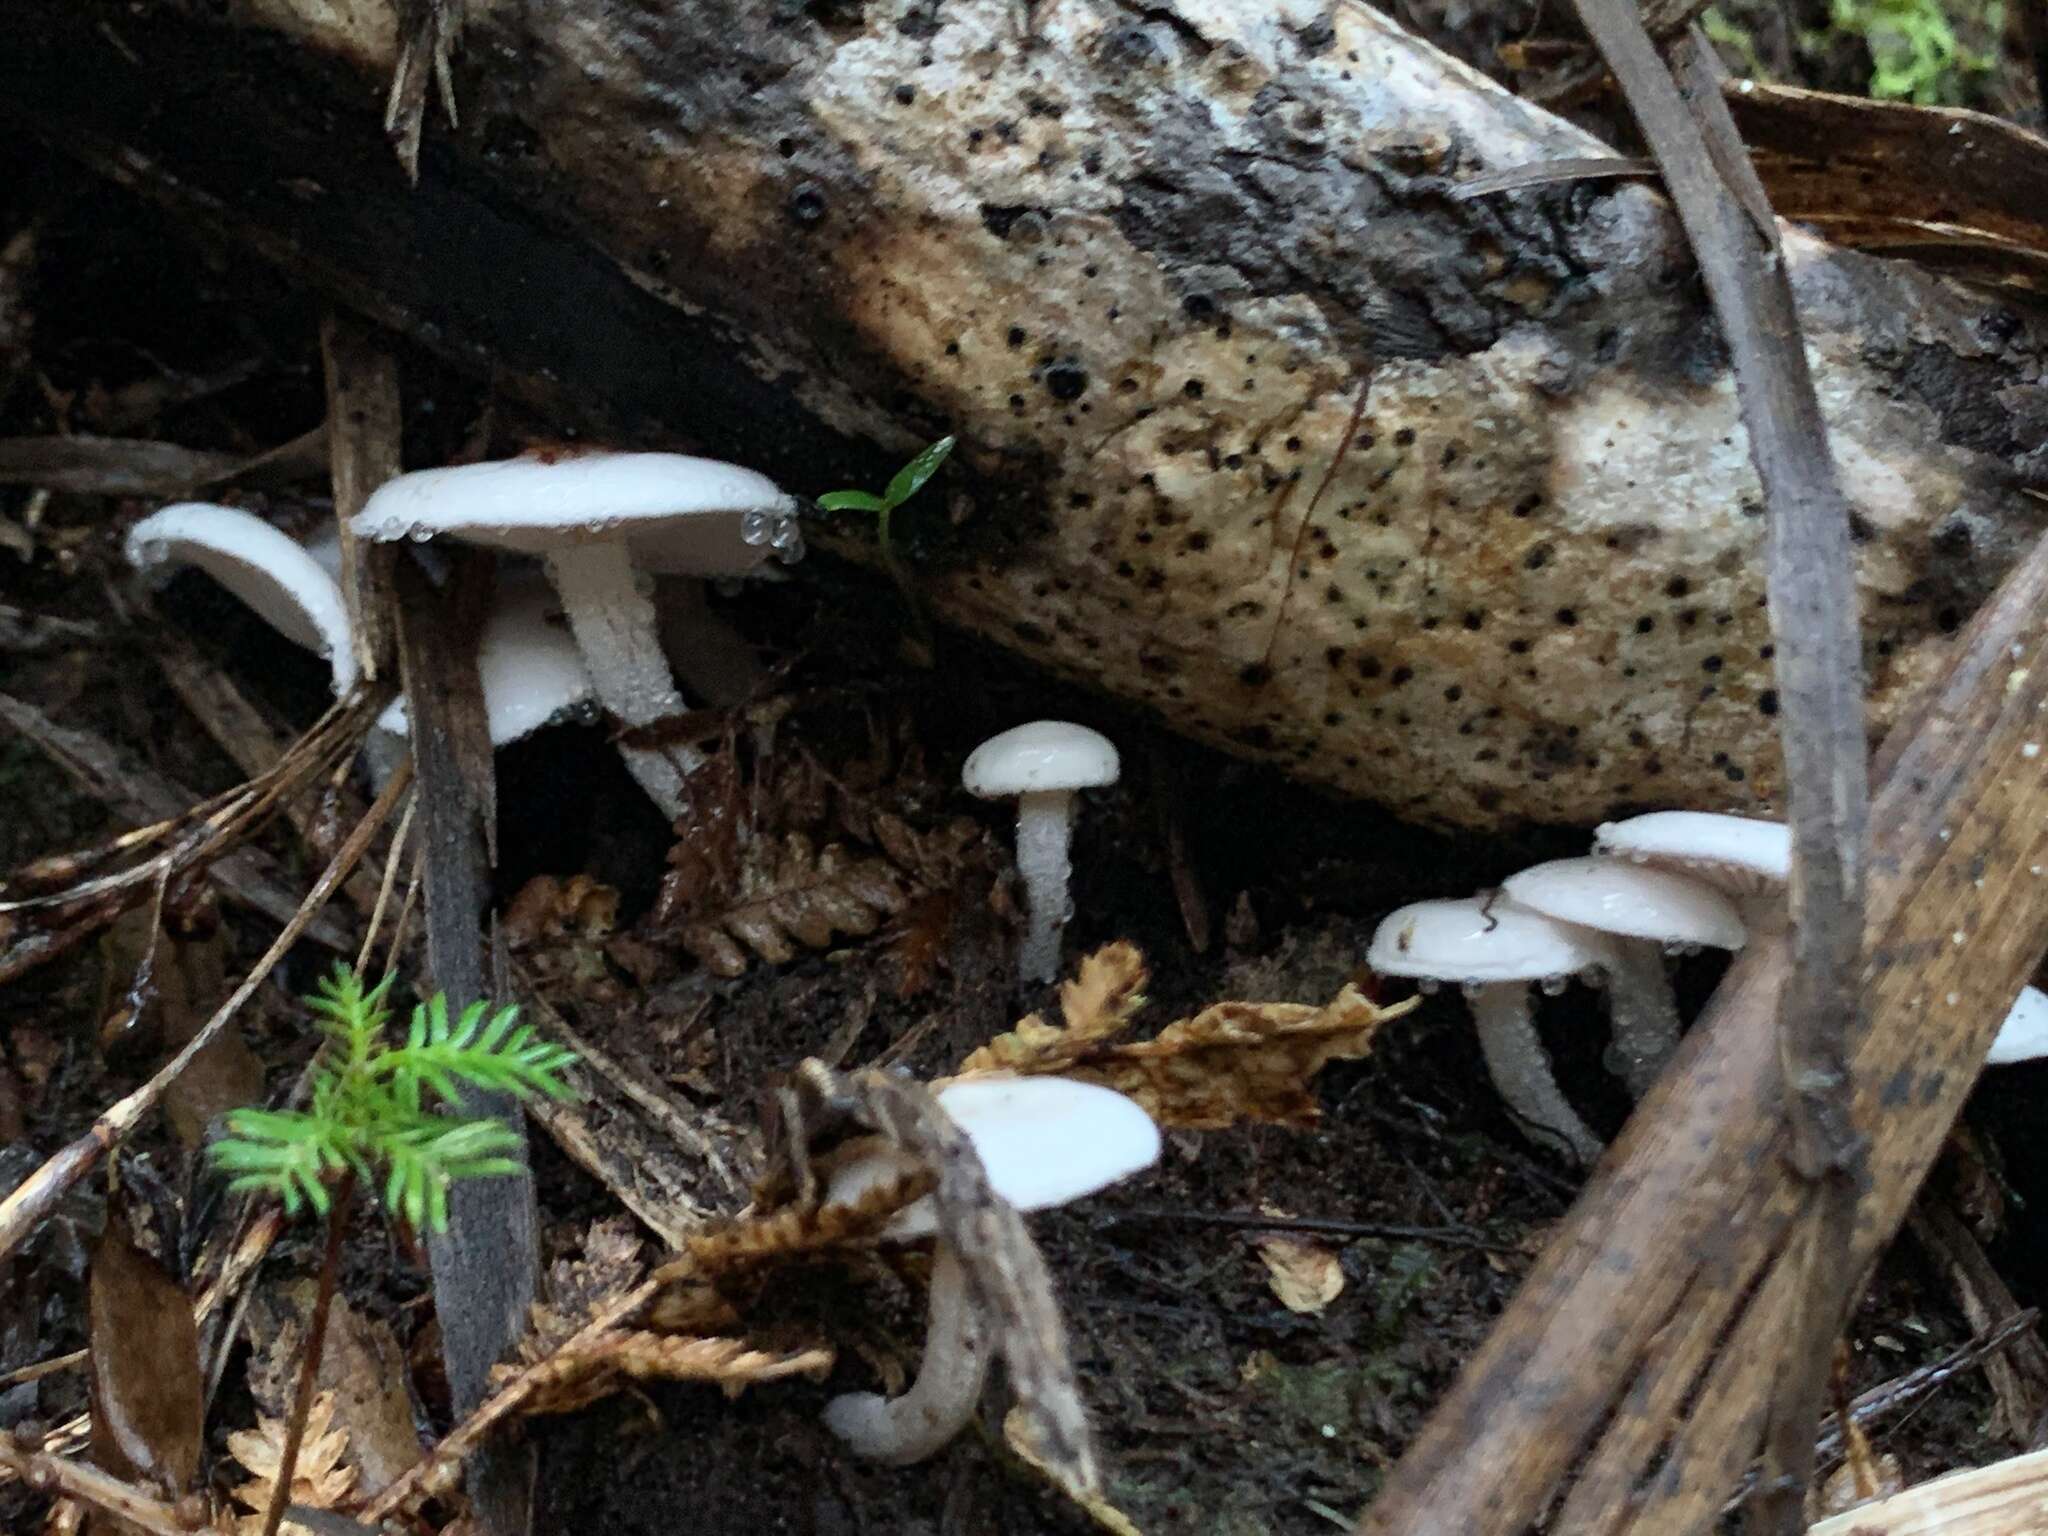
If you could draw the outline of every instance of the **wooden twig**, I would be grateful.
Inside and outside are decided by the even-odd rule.
[[[484,941],[495,812],[491,747],[474,655],[492,570],[487,557],[458,558],[448,591],[436,591],[413,560],[396,565],[399,655],[411,717],[410,731],[419,770],[418,835],[423,858],[428,969],[453,1010],[490,996],[491,972]],[[488,1373],[524,1332],[536,1290],[539,1262],[538,1221],[531,1175],[459,1182],[450,1192],[448,1227],[428,1242],[452,1404],[461,1416],[472,1412],[488,1393]],[[492,1446],[472,1465],[469,1492],[479,1518],[492,1536],[520,1536],[530,1521],[531,1452],[523,1446]],[[458,1108],[465,1116],[501,1118],[524,1142],[524,1120],[512,1096],[467,1089]]]
[[[2010,1536],[2040,1528],[2040,1513],[2048,1498],[2048,1451],[2037,1451],[1974,1469],[1955,1472],[1811,1526],[1808,1536]]]
[[[140,1488],[93,1467],[24,1448],[11,1434],[0,1430],[0,1468],[21,1477],[32,1487],[72,1499],[122,1519],[155,1536],[196,1536],[209,1528],[203,1522],[203,1506],[195,1502],[190,1508],[165,1502]]]
[[[65,1193],[94,1168],[108,1151],[135,1128],[190,1061],[210,1044],[312,922],[361,857],[412,781],[409,761],[393,774],[385,789],[324,870],[292,918],[238,986],[187,1043],[156,1074],[101,1115],[88,1131],[54,1155],[0,1203],[0,1260],[12,1253]]]
[[[357,537],[350,522],[378,486],[400,473],[400,396],[396,359],[380,333],[353,316],[331,311],[322,318],[321,335],[329,425],[328,442],[333,498],[341,555],[341,585],[348,605],[356,660],[363,676],[374,679],[388,672],[395,655],[390,551]]]
[[[166,867],[195,863],[232,840],[222,834],[231,825],[241,831],[248,793],[268,775],[211,801],[199,801],[188,791],[124,757],[101,738],[73,726],[60,725],[23,701],[0,693],[0,720],[37,746],[120,819],[152,823],[76,860],[72,872],[82,874],[137,848],[182,832],[205,834],[172,851],[170,860],[129,870],[83,889],[66,879],[63,891],[42,891],[19,902],[0,903],[0,913],[106,895],[112,899],[94,910],[99,920],[85,927],[82,938],[144,896]],[[256,847],[239,847],[209,858],[209,875],[226,897],[277,922],[289,921],[300,904],[273,858]],[[339,953],[348,948],[348,934],[331,916],[323,916],[308,929],[308,937]],[[13,934],[0,931],[0,982],[28,968],[12,961]],[[302,738],[291,761],[302,768],[306,742]],[[280,771],[289,776],[298,771],[281,759]]]
[[[2004,1324],[2022,1310],[1968,1225],[1945,1195],[1932,1188],[1925,1190],[1908,1218],[1908,1229],[1934,1265],[1943,1272],[1970,1328],[1982,1333]],[[2007,1431],[2022,1449],[2048,1403],[2048,1350],[2032,1327],[2017,1332],[2007,1349],[1986,1359],[1985,1370]]]
[[[1551,1523],[1556,1531],[1706,1531],[1755,1454],[1770,1386],[1754,1369],[1780,1346],[1801,1273],[1786,1252],[1806,1202],[1789,1166],[1773,1022],[1791,967],[1788,945],[1771,939],[1741,955],[1662,1079],[1649,1093],[1485,1343],[1395,1468],[1361,1528],[1374,1536],[1522,1532],[1553,1507],[1573,1466],[1606,1466],[1597,1496],[1575,1497]],[[1860,1276],[1892,1235],[1939,1150],[2010,1003],[2048,945],[2048,760],[2041,758],[2048,693],[2048,540],[2029,553],[1959,637],[1952,670],[1892,732],[1877,760],[1862,1036],[1852,1042],[1857,1116],[1872,1129],[1869,1182],[1844,1277]]]
[[[1731,354],[1745,427],[1767,505],[1767,578],[1793,856],[1790,890],[1792,968],[1779,1005],[1779,1038],[1795,1167],[1810,1186],[1811,1217],[1799,1237],[1807,1276],[1797,1328],[1775,1353],[1781,1379],[1767,1431],[1767,1474],[1751,1508],[1751,1529],[1795,1536],[1804,1526],[1804,1499],[1833,1348],[1854,1276],[1844,1267],[1863,1167],[1863,1146],[1851,1119],[1846,1043],[1856,1026],[1868,805],[1860,635],[1847,503],[1839,489],[1771,209],[1723,103],[1710,46],[1695,28],[1674,44],[1676,76],[1664,66],[1632,0],[1576,0],[1578,12],[1613,73],[1659,166],[1695,255]]]

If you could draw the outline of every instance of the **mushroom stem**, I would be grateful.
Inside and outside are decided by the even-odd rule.
[[[941,1239],[936,1246],[931,1281],[929,1322],[924,1354],[915,1383],[894,1400],[872,1393],[850,1393],[833,1398],[824,1411],[824,1423],[859,1456],[892,1465],[908,1465],[929,1458],[952,1440],[970,1421],[986,1381],[991,1355],[990,1333],[972,1298],[965,1270],[952,1246]]]
[[[1063,930],[1068,917],[1068,896],[1071,867],[1069,855],[1074,794],[1067,790],[1037,790],[1020,794],[1017,828],[1017,864],[1025,886],[1027,906],[1027,931],[1019,953],[1019,971],[1026,980],[1051,983],[1058,974]]]
[[[1526,983],[1487,984],[1468,993],[1487,1070],[1510,1111],[1532,1137],[1562,1147],[1582,1165],[1591,1166],[1603,1149],[1603,1142],[1587,1127],[1565,1098],[1552,1073],[1550,1061],[1531,1018]]]
[[[622,540],[563,547],[547,555],[547,570],[561,598],[573,634],[589,668],[592,685],[603,706],[627,727],[648,727],[687,711],[660,646],[654,606],[638,586],[630,553]],[[683,779],[703,762],[701,754],[687,746],[653,747],[621,744],[622,755],[631,773],[671,822],[683,814]]]
[[[1613,957],[1607,961],[1612,1042],[1607,1058],[1608,1069],[1621,1077],[1632,1097],[1641,1099],[1678,1046],[1680,1027],[1676,1002],[1660,946],[1654,942],[1620,939],[1613,944]]]

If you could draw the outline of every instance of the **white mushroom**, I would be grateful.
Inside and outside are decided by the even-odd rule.
[[[803,552],[795,501],[762,474],[733,465],[676,454],[597,453],[550,454],[401,475],[378,489],[352,523],[358,535],[381,540],[424,539],[443,534],[490,547],[544,557],[600,702],[627,727],[649,727],[685,711],[658,640],[654,608],[639,583],[639,572],[704,576],[744,575],[772,554],[791,561]],[[664,814],[673,819],[682,813],[682,780],[702,758],[692,748],[632,746],[624,752],[630,769]]]
[[[493,602],[478,641],[477,663],[492,746],[504,746],[564,717],[590,701],[594,689],[580,653],[559,618],[552,588],[537,570],[501,569]],[[395,700],[378,721],[379,728],[401,738],[409,733],[404,699]]]
[[[1584,1165],[1597,1159],[1603,1144],[1564,1098],[1531,1017],[1528,992],[1531,982],[1551,987],[1610,962],[1612,948],[1596,934],[1553,921],[1501,899],[1470,898],[1420,902],[1392,912],[1376,929],[1366,963],[1381,975],[1461,985],[1472,1009],[1487,1070],[1508,1108],[1532,1139],[1563,1150]]]
[[[1731,897],[1750,932],[1775,932],[1785,923],[1784,895],[1790,877],[1791,845],[1789,829],[1781,823],[1761,819],[1692,811],[1661,811],[1602,825],[1596,831],[1596,852],[1695,876]]]
[[[1141,1107],[1120,1093],[1096,1085],[1054,1077],[964,1079],[940,1090],[937,1101],[970,1140],[995,1193],[1021,1212],[1043,1209],[1078,1200],[1153,1164],[1160,1154],[1160,1131]],[[985,1384],[993,1341],[986,1321],[977,1310],[962,1258],[942,1236],[933,1255],[928,1333],[918,1375],[910,1389],[892,1400],[873,1393],[843,1394],[828,1403],[823,1422],[860,1456],[894,1465],[908,1465],[936,1453],[968,1423]],[[910,1156],[885,1143],[869,1141],[852,1146],[828,1175],[826,1202],[846,1204],[916,1168]],[[906,1242],[937,1234],[936,1206],[929,1195],[899,1213],[884,1233],[885,1241]]]
[[[1018,798],[1017,865],[1025,885],[1028,927],[1019,954],[1019,973],[1030,981],[1049,982],[1058,974],[1062,933],[1069,916],[1070,845],[1077,790],[1116,783],[1120,767],[1117,749],[1106,737],[1086,727],[1062,721],[1037,721],[1008,730],[982,743],[967,759],[962,774],[963,787],[978,798]]]
[[[126,541],[126,557],[146,576],[189,565],[203,569],[288,639],[327,658],[337,695],[352,685],[356,673],[346,604],[337,582],[311,553],[266,521],[244,510],[202,503],[182,503],[166,507],[132,526]]]
[[[2048,1055],[2048,995],[2034,987],[2028,986],[2023,988],[1988,1051],[1985,1062],[1986,1066],[2002,1066],[2035,1060]]]
[[[1612,936],[1609,976],[1613,1042],[1608,1064],[1640,1098],[1679,1043],[1677,1004],[1664,965],[1665,948],[1701,946],[1738,950],[1746,941],[1746,930],[1733,904],[1717,890],[1680,874],[1609,858],[1591,857],[1550,861],[1510,877],[1502,888],[1513,903],[1558,921]]]

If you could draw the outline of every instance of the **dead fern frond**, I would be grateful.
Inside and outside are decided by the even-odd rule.
[[[931,1192],[936,1178],[926,1170],[918,1169],[890,1182],[868,1190],[853,1202],[820,1206],[791,1206],[766,1214],[741,1219],[688,1239],[687,1262],[694,1273],[713,1279],[742,1270],[801,1256],[872,1243],[898,1212]],[[673,1262],[657,1271],[657,1278],[675,1278],[680,1272]]]
[[[624,1380],[698,1381],[715,1385],[734,1398],[749,1386],[795,1375],[822,1377],[834,1364],[834,1351],[820,1346],[787,1354],[759,1350],[736,1338],[687,1338],[641,1330],[613,1330],[588,1339],[529,1369],[527,1394],[518,1411],[525,1417],[571,1412],[616,1391]]]
[[[1222,1002],[1168,1026],[1151,1040],[1120,1044],[1114,1042],[1143,1003],[1144,963],[1134,947],[1119,943],[1091,956],[1061,992],[1067,1027],[1051,1026],[1034,1014],[972,1053],[961,1065],[961,1077],[999,1071],[1027,1075],[1058,1073],[1104,1084],[1138,1101],[1161,1126],[1179,1129],[1219,1129],[1246,1120],[1295,1126],[1314,1124],[1319,1112],[1309,1083],[1329,1060],[1362,1058],[1382,1024],[1413,1009],[1416,999],[1382,1009],[1349,984],[1325,1007],[1282,1003]]]
[[[292,1474],[291,1502],[313,1509],[347,1511],[354,1499],[358,1473],[348,1460],[348,1430],[334,1424],[335,1396],[324,1391],[315,1397],[307,1415],[303,1438]],[[228,1437],[229,1451],[253,1477],[231,1491],[235,1500],[254,1513],[238,1516],[235,1528],[241,1536],[252,1536],[260,1530],[279,1473],[286,1436],[285,1422],[263,1415],[256,1429],[235,1432]],[[287,1521],[280,1529],[287,1536],[312,1536],[306,1527]]]
[[[763,840],[744,848],[736,889],[728,904],[682,923],[676,935],[683,946],[713,973],[727,978],[745,974],[751,954],[771,964],[787,964],[801,948],[823,949],[837,936],[866,937],[907,906],[909,896],[895,869],[883,858],[855,853],[839,843],[818,848],[803,833],[789,833],[778,839]]]

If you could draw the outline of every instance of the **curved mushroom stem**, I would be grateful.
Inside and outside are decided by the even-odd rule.
[[[1026,792],[1018,798],[1017,863],[1025,885],[1028,927],[1019,952],[1019,971],[1026,980],[1052,982],[1058,974],[1063,930],[1068,916],[1071,827],[1074,798],[1072,790]]]
[[[1678,1046],[1680,1029],[1676,1002],[1660,946],[1653,942],[1625,939],[1613,943],[1613,956],[1605,963],[1609,974],[1609,1004],[1613,1042],[1605,1059],[1610,1071],[1621,1077],[1632,1097],[1641,1099]]]
[[[630,554],[624,543],[612,541],[566,547],[549,553],[546,564],[573,634],[589,668],[593,688],[603,706],[628,727],[647,727],[687,711],[660,646],[654,606],[638,587]],[[661,748],[622,744],[621,752],[630,771],[668,819],[676,820],[683,811],[682,780],[704,761],[696,749],[680,745]]]
[[[1486,985],[1469,993],[1485,1064],[1491,1078],[1514,1117],[1532,1139],[1564,1149],[1582,1165],[1591,1166],[1603,1149],[1603,1143],[1584,1123],[1563,1095],[1530,1016],[1527,985],[1517,982]]]
[[[915,1383],[901,1396],[891,1399],[872,1393],[847,1393],[831,1400],[823,1416],[826,1426],[859,1456],[893,1465],[907,1465],[929,1458],[952,1440],[969,1422],[985,1385],[993,1340],[971,1297],[964,1268],[950,1244],[941,1239],[936,1247],[931,1280],[929,1324],[924,1353]]]

